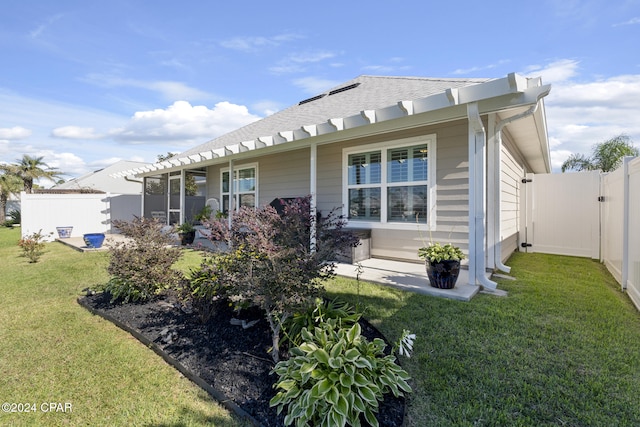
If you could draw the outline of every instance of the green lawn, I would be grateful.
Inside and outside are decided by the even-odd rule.
[[[47,244],[45,253],[37,264],[29,264],[27,259],[19,256],[21,251],[17,244],[20,230],[0,228],[0,402],[35,405],[36,413],[0,413],[0,425],[29,426],[69,425],[78,426],[239,426],[228,412],[149,349],[112,324],[90,314],[75,302],[86,286],[106,281],[107,254],[103,253],[80,253],[59,243]],[[71,404],[71,412],[49,413],[49,402],[61,403],[63,412]]]
[[[535,254],[515,254],[509,262],[518,281],[501,281],[500,288],[508,291],[508,297],[481,295],[466,303],[430,297],[365,283],[338,278],[328,284],[329,293],[367,305],[366,317],[393,341],[406,328],[417,334],[414,357],[401,361],[413,378],[414,393],[409,397],[406,426],[626,426],[640,426],[640,315],[600,263],[585,259]],[[58,243],[49,243],[41,260],[33,265],[20,256],[19,231],[0,228],[0,402],[36,403],[37,413],[0,413],[0,425],[143,425],[147,426],[238,425],[229,413],[128,334],[82,309],[75,301],[84,287],[105,281],[106,253],[79,253]],[[44,413],[39,405],[46,402],[72,403],[71,413]],[[180,268],[197,264],[199,256],[189,253]]]

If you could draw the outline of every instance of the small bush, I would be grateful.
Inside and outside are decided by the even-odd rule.
[[[11,210],[8,215],[13,223],[14,224],[21,224],[21,211],[17,210]]]
[[[233,220],[230,228],[228,221],[220,220],[206,223],[212,231],[212,238],[230,243],[230,251],[218,260],[225,263],[220,268],[221,274],[219,278],[229,290],[230,297],[237,302],[247,302],[263,310],[272,332],[272,357],[276,363],[279,359],[279,342],[281,326],[294,312],[303,310],[313,304],[316,297],[320,295],[322,281],[333,276],[335,268],[334,255],[339,252],[358,243],[353,234],[343,229],[344,221],[333,212],[318,221],[311,216],[310,204],[311,198],[307,196],[289,201],[282,201],[282,212],[278,213],[275,208],[268,206],[257,209],[243,207],[233,214]],[[311,234],[315,227],[315,245],[311,243]]]
[[[22,248],[23,252],[22,256],[27,257],[30,263],[36,263],[44,252],[45,243],[44,242],[46,235],[42,234],[41,228],[39,231],[27,235],[19,241],[18,245]]]
[[[129,241],[116,244],[110,251],[110,262],[107,270],[112,277],[102,290],[109,292],[112,296],[112,301],[121,300],[126,303],[146,300],[166,289],[172,287],[176,287],[183,277],[181,273],[171,268],[181,256],[180,249],[171,246],[172,238],[162,231],[164,226],[156,219],[140,218],[136,217],[133,221],[114,221],[114,226],[120,230],[124,236],[129,237]]]
[[[188,278],[182,282],[178,288],[178,296],[183,304],[191,307],[197,314],[202,323],[206,323],[211,317],[215,308],[215,303],[220,299],[228,297],[227,287],[221,277],[224,272],[223,268],[224,262],[218,258],[225,255],[215,256],[209,257],[205,257],[198,269],[192,269]]]
[[[285,343],[289,342],[291,346],[298,346],[303,342],[301,334],[304,327],[310,330],[324,322],[330,319],[335,319],[340,327],[348,328],[360,320],[362,313],[348,303],[337,299],[327,301],[321,298],[317,298],[314,305],[305,311],[295,313],[284,322],[283,329],[285,339]]]
[[[276,406],[279,414],[286,407],[285,425],[308,426],[360,426],[363,420],[371,426],[379,426],[375,416],[380,402],[385,394],[391,392],[396,397],[412,391],[408,383],[409,375],[395,363],[395,356],[383,354],[386,344],[379,337],[371,342],[361,335],[361,327],[357,322],[349,329],[339,326],[337,320],[331,319],[314,328],[311,333],[307,328],[303,328],[301,334],[304,342],[299,346],[291,350],[291,358],[278,363],[273,370],[279,377],[274,387],[279,390],[270,402],[270,406]]]

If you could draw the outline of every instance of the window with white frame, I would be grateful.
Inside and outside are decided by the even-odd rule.
[[[433,200],[431,200],[430,193],[434,183],[435,155],[428,155],[435,152],[435,136],[414,138],[382,144],[344,149],[345,175],[344,197],[349,210],[349,221],[356,221],[382,223],[428,223]]]
[[[256,165],[243,165],[234,168],[233,191],[234,209],[238,209],[243,206],[255,207],[257,198],[257,169]],[[221,185],[222,207],[223,212],[229,212],[230,184],[230,170],[227,168],[221,171]]]

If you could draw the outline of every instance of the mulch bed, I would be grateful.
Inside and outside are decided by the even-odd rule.
[[[237,314],[226,302],[220,301],[213,316],[207,324],[202,324],[195,314],[183,311],[174,296],[166,295],[145,303],[111,304],[109,294],[96,294],[80,298],[78,302],[94,313],[106,318],[132,334],[159,354],[189,378],[209,392],[212,396],[239,415],[258,425],[269,427],[283,426],[284,412],[278,416],[275,408],[269,407],[269,400],[276,394],[273,385],[278,378],[270,373],[274,365],[268,350],[271,346],[270,330],[262,312],[256,309],[243,310]],[[381,426],[401,426],[404,418],[405,399],[388,395],[380,405],[377,417]],[[361,320],[362,334],[370,339],[383,336],[367,322]],[[254,326],[245,329],[240,325],[231,325],[231,318],[249,321],[259,320]]]

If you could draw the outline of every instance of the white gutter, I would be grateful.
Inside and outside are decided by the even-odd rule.
[[[485,165],[485,157],[486,133],[480,117],[477,101],[467,104],[467,113],[469,125],[468,133],[469,141],[469,260],[469,284],[474,285],[478,282],[484,287],[494,290],[497,288],[497,283],[490,280],[486,277],[485,243],[485,212],[486,208],[485,191],[486,182]]]

